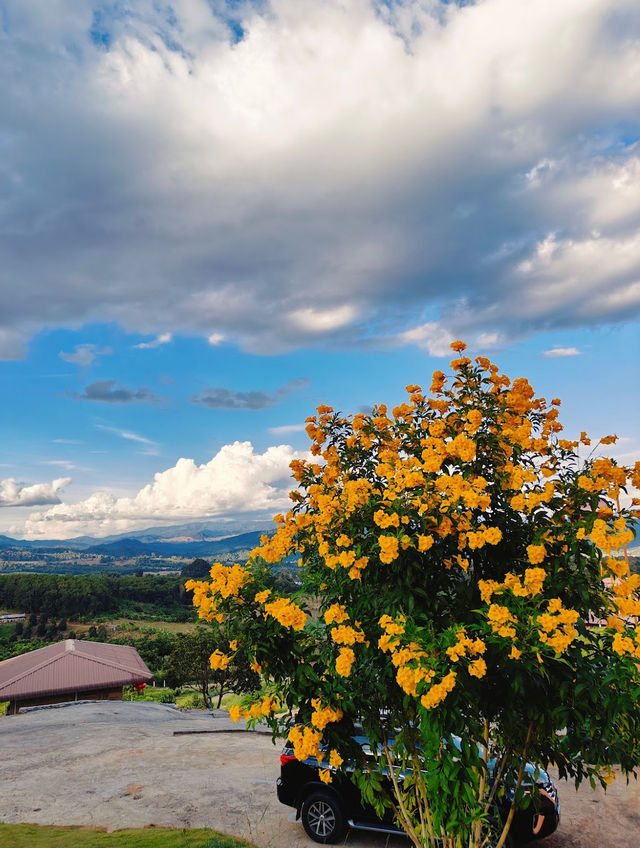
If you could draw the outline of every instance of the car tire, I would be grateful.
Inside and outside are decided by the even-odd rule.
[[[343,837],[346,831],[346,824],[343,812],[336,798],[328,792],[313,792],[304,802],[301,809],[301,815],[302,823],[306,833],[313,841],[323,844],[335,843]]]

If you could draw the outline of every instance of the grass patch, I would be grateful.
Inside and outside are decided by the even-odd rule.
[[[97,829],[80,827],[53,827],[24,824],[0,824],[0,844],[5,848],[255,848],[249,843],[209,829],[182,830],[150,827],[142,829],[116,831],[109,833]]]

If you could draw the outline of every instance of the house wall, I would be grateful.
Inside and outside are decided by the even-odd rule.
[[[109,689],[101,689],[89,691],[58,693],[54,695],[45,696],[17,701],[11,701],[9,704],[8,715],[16,715],[22,707],[39,706],[81,700],[122,700],[123,689],[120,687]]]

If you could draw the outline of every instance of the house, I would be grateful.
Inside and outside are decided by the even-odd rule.
[[[93,700],[121,700],[124,685],[145,685],[153,676],[133,647],[79,640],[68,639],[0,662],[0,702],[9,701],[9,715],[17,714],[21,707],[88,699]]]

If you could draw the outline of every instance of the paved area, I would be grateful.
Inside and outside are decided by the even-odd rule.
[[[0,822],[103,826],[109,829],[152,826],[210,827],[246,838],[261,848],[309,848],[312,844],[289,809],[277,803],[274,784],[279,772],[279,746],[274,747],[269,734],[238,731],[225,714],[182,713],[167,705],[117,702],[98,702],[26,713],[0,720]],[[605,794],[583,786],[577,793],[572,785],[561,784],[562,822],[558,832],[540,844],[546,848],[640,848],[640,786],[617,780]],[[406,839],[351,832],[346,842],[355,848],[408,848]]]

